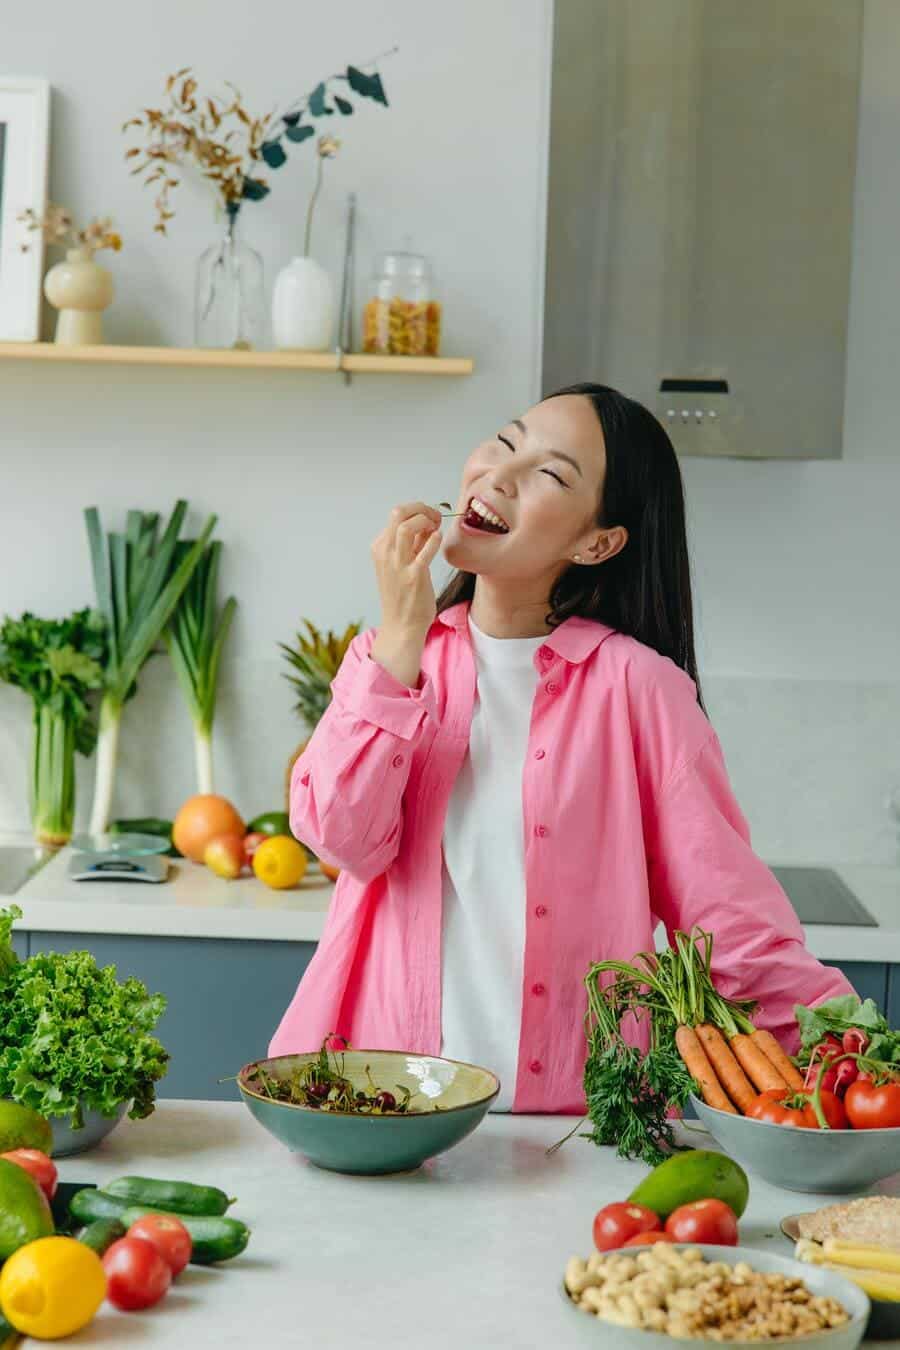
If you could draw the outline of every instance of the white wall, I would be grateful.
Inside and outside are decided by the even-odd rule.
[[[224,581],[241,602],[226,667],[216,739],[220,786],[249,814],[280,805],[283,765],[300,735],[276,642],[289,639],[301,616],[342,629],[352,618],[379,618],[368,546],[395,500],[455,497],[460,466],[477,438],[532,401],[538,365],[549,2],[542,0],[457,0],[451,9],[403,0],[345,0],[330,6],[284,0],[254,6],[219,0],[160,0],[144,10],[96,0],[87,22],[76,6],[18,12],[4,23],[2,66],[10,72],[45,75],[54,86],[51,194],[82,212],[112,213],[126,245],[111,261],[119,294],[107,324],[112,340],[189,343],[194,260],[216,234],[211,198],[185,172],[168,240],[153,234],[150,194],[127,175],[120,124],[141,106],[156,106],[166,73],[192,62],[203,81],[235,80],[252,110],[286,103],[325,75],[399,44],[400,51],[381,66],[391,109],[364,104],[338,128],[345,147],[330,165],[314,238],[314,250],[336,275],[342,248],[344,198],[354,188],[359,195],[359,302],[376,251],[409,242],[432,259],[445,309],[447,352],[475,355],[478,372],[472,379],[357,378],[349,389],[335,375],[0,365],[0,612],[63,613],[91,599],[91,583],[81,510],[94,502],[112,527],[130,506],[167,511],[178,494],[191,500],[194,521],[215,510],[225,548]],[[193,788],[189,722],[164,657],[149,667],[125,719],[117,812],[170,814]],[[270,199],[246,209],[246,236],[264,253],[269,277],[297,248],[314,163],[307,144],[276,174]],[[0,826],[24,826],[29,709],[21,694],[0,685]],[[81,812],[89,802],[90,766],[81,766]]]
[[[734,783],[753,826],[756,845],[773,857],[895,862],[898,857],[896,827],[885,812],[884,797],[900,784],[900,607],[897,600],[900,482],[897,391],[900,372],[900,266],[896,241],[900,235],[900,94],[900,7],[892,0],[865,0],[863,68],[854,227],[844,454],[840,462],[775,462],[684,460],[708,702],[725,747]]]
[[[127,247],[113,262],[120,291],[108,333],[120,340],[188,341],[193,260],[213,235],[210,206],[200,189],[185,182],[169,241],[153,236],[149,202],[122,167],[118,125],[135,107],[155,101],[165,72],[193,60],[203,78],[233,77],[255,108],[286,97],[343,64],[401,44],[383,70],[392,109],[365,108],[343,128],[347,148],[333,165],[318,229],[318,253],[333,268],[340,252],[342,194],[360,191],[362,261],[409,235],[435,261],[447,310],[447,350],[475,353],[480,373],[464,381],[357,380],[350,389],[327,377],[176,371],[0,368],[0,610],[62,612],[91,596],[80,508],[97,501],[110,524],[130,505],[166,509],[176,493],[221,516],[226,581],[242,603],[226,672],[217,740],[221,787],[250,812],[278,803],[282,765],[297,735],[275,645],[302,614],[335,627],[358,615],[378,619],[367,547],[391,501],[414,494],[433,500],[453,493],[460,464],[475,439],[530,400],[536,375],[549,6],[545,0],[458,0],[451,10],[399,0],[318,7],[279,0],[256,10],[232,3],[158,1],[147,16],[98,0],[86,26],[76,10],[55,7],[52,25],[20,8],[4,29],[3,64],[9,72],[46,74],[55,85],[52,193],[83,211],[112,211]],[[900,368],[900,94],[900,8],[891,0],[867,0],[844,459],[837,463],[684,462],[698,597],[701,661],[708,703],[759,850],[770,857],[893,862],[898,850],[882,798],[900,779],[900,621],[894,589],[900,471],[895,396]],[[187,718],[162,659],[143,676],[140,698],[128,710],[117,808],[123,813],[168,813],[192,788]],[[295,247],[311,161],[281,169],[270,202],[247,210],[247,228],[272,273]],[[28,719],[22,699],[0,687],[0,825],[23,824]]]

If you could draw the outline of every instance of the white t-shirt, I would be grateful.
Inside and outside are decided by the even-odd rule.
[[[498,1074],[502,1089],[493,1110],[511,1110],[515,1091],[521,1021],[526,915],[522,782],[537,675],[533,659],[543,637],[499,639],[483,634],[469,617],[469,627],[477,669],[477,690],[468,751],[450,797],[443,838],[442,991],[442,1053],[445,1057],[478,1064]]]

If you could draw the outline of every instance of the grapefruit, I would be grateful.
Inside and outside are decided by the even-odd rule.
[[[175,818],[172,835],[174,845],[184,856],[196,862],[202,862],[207,845],[216,837],[236,834],[243,837],[245,830],[244,823],[234,806],[223,797],[212,794],[202,794],[191,797],[182,805]]]

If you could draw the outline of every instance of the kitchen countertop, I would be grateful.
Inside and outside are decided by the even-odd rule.
[[[576,1136],[551,1158],[544,1151],[572,1127],[571,1117],[489,1115],[473,1136],[416,1172],[392,1177],[352,1178],[320,1171],[286,1150],[256,1124],[241,1103],[163,1101],[148,1120],[122,1123],[96,1151],[59,1162],[62,1180],[104,1182],[126,1173],[217,1184],[239,1198],[231,1212],[248,1223],[253,1235],[247,1251],[228,1265],[188,1269],[157,1308],[141,1313],[119,1313],[105,1304],[92,1325],[66,1342],[67,1346],[166,1347],[312,1346],[396,1350],[427,1345],[433,1350],[523,1350],[531,1346],[577,1347],[581,1342],[576,1314],[563,1304],[558,1293],[567,1258],[590,1253],[592,1216],[603,1204],[625,1197],[647,1170],[639,1163],[625,1163]],[[778,1233],[778,1221],[786,1214],[828,1203],[828,1198],[786,1193],[751,1178],[750,1204],[741,1224],[742,1243],[791,1255],[791,1246]],[[900,1176],[879,1189],[900,1192]]]
[[[250,874],[231,882],[215,876],[205,867],[173,859],[169,881],[158,885],[129,882],[74,882],[65,875],[71,850],[65,849],[53,858],[10,898],[23,909],[22,929],[44,931],[318,942],[334,885],[313,867],[298,888],[285,891],[270,890]],[[878,928],[807,924],[804,929],[809,949],[822,960],[900,963],[900,866],[823,864],[834,869],[878,922]],[[0,835],[0,843],[29,844],[27,835]]]
[[[64,848],[5,902],[15,902],[24,912],[19,927],[33,931],[269,940],[318,941],[334,885],[313,867],[298,887],[282,891],[270,889],[250,873],[231,881],[215,876],[207,867],[172,858],[169,880],[158,884],[122,881],[76,882],[65,873],[73,851]]]

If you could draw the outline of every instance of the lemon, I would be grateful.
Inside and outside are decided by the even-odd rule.
[[[95,1315],[106,1294],[106,1276],[101,1260],[89,1247],[69,1237],[53,1236],[39,1239],[22,1247],[6,1261],[0,1273],[0,1307],[7,1320],[21,1333],[41,1339],[52,1340],[70,1335],[87,1325]]]
[[[283,835],[275,835],[261,843],[254,852],[252,864],[255,875],[268,886],[275,889],[285,889],[297,885],[306,873],[308,862],[306,852],[296,839]]]

